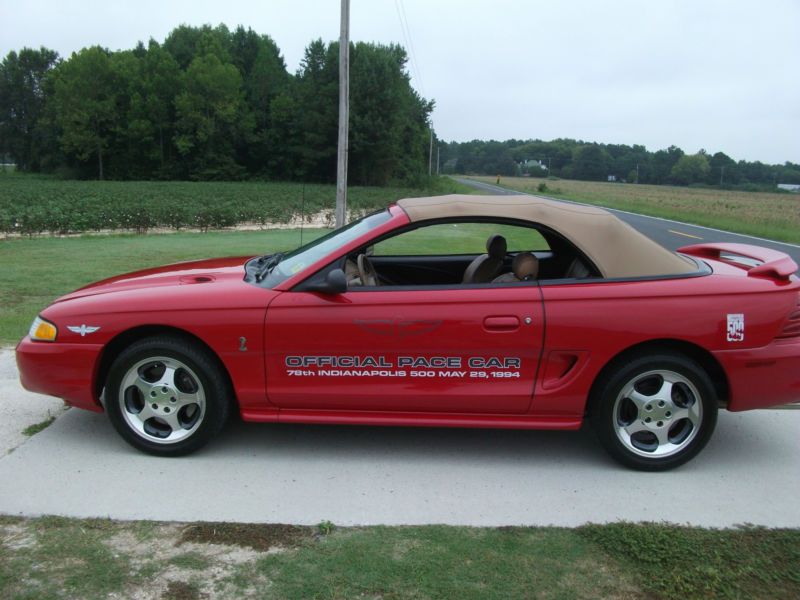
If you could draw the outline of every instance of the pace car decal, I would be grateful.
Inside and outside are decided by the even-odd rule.
[[[727,314],[727,342],[740,342],[744,341],[744,314]]]
[[[520,377],[521,359],[516,357],[476,356],[466,358],[458,356],[398,356],[395,360],[384,356],[316,356],[285,356],[286,375],[292,377],[363,377],[400,378],[404,377],[468,379],[503,379]]]

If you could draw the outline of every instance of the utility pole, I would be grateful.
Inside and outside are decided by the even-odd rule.
[[[725,165],[721,166],[720,185],[721,186],[723,185]]]
[[[335,228],[341,228],[346,224],[347,216],[347,177],[348,155],[349,119],[349,0],[341,0],[341,14],[339,60],[339,119],[337,175],[337,189],[335,219]]]
[[[640,183],[639,182],[639,163],[637,163],[636,166],[636,184]]]
[[[432,174],[432,160],[433,138],[433,130],[431,125],[430,132],[429,157],[429,176],[433,175]]]
[[[437,142],[437,169],[436,173],[438,177],[440,173],[440,146]]]

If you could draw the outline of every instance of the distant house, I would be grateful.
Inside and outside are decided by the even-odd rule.
[[[799,193],[800,193],[800,184],[779,184],[776,186],[780,189],[792,192]]]
[[[607,180],[609,182],[616,182],[617,180],[617,179],[616,175],[608,175]]]
[[[547,170],[547,166],[542,160],[532,159],[525,159],[519,163],[520,169],[525,170],[531,167],[538,167],[541,169]]]

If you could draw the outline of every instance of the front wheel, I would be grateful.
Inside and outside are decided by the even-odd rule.
[[[590,421],[599,439],[610,455],[626,466],[641,470],[656,471],[671,469],[690,460],[706,445],[715,427],[717,416],[717,397],[713,385],[705,371],[693,361],[681,355],[661,354],[640,358],[612,369],[599,381],[592,399]]]
[[[111,367],[106,385],[106,408],[110,419],[116,430],[128,443],[142,451],[161,456],[175,456],[187,454],[200,448],[219,432],[227,419],[229,411],[229,388],[226,378],[215,360],[207,351],[177,337],[153,337],[134,343],[120,354]]]

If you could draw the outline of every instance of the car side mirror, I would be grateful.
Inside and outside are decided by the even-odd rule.
[[[306,287],[304,291],[316,292],[331,295],[341,294],[347,292],[347,280],[344,271],[340,268],[336,268],[328,272],[324,280]]]

